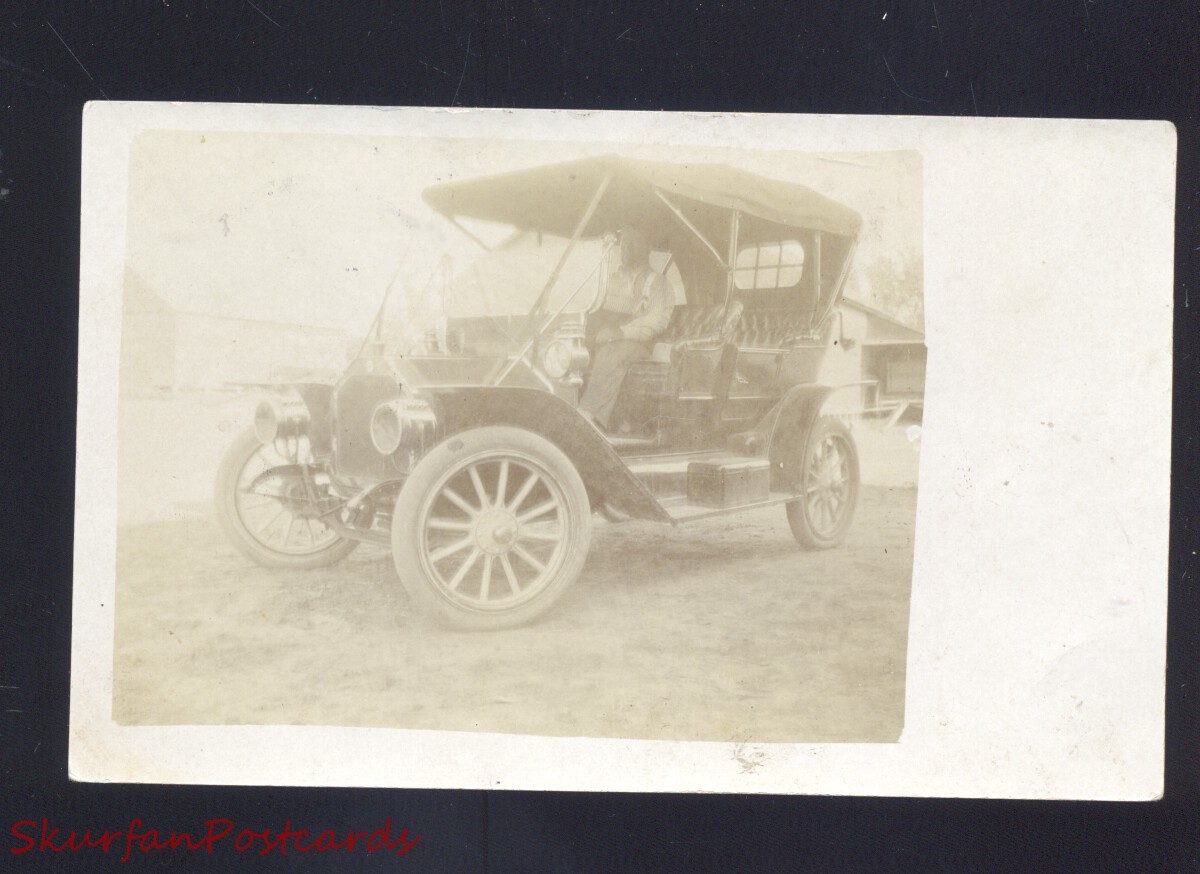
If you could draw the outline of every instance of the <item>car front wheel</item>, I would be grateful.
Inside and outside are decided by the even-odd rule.
[[[267,568],[310,569],[331,565],[346,557],[357,545],[357,541],[344,538],[322,520],[323,500],[327,503],[331,500],[326,492],[311,482],[312,465],[301,466],[260,442],[251,428],[239,435],[227,451],[218,471],[215,487],[215,501],[218,520],[233,545],[246,556]]]
[[[839,545],[845,540],[855,512],[859,488],[859,461],[856,447],[848,428],[836,419],[820,418],[814,424],[804,453],[799,482],[797,488],[802,497],[786,505],[788,521],[798,544],[809,549],[828,549]]]
[[[422,459],[400,490],[392,523],[393,554],[399,578],[415,602],[458,628],[501,629],[525,624],[546,613],[582,571],[590,541],[590,509],[586,489],[573,464],[557,447],[537,434],[518,428],[490,426],[451,436]]]

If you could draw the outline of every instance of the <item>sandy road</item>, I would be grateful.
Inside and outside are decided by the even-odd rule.
[[[122,724],[331,724],[580,736],[767,742],[895,741],[902,727],[915,490],[864,486],[854,527],[846,545],[826,553],[803,553],[792,539],[781,507],[722,517],[675,528],[640,522],[596,525],[590,558],[580,579],[547,618],[532,626],[507,632],[467,633],[447,630],[414,616],[385,549],[363,546],[334,568],[299,573],[259,569],[226,543],[214,519],[205,516],[122,526],[119,530],[114,672],[114,718]]]

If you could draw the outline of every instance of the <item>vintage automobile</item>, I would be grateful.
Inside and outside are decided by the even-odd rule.
[[[338,562],[364,540],[390,546],[398,574],[415,605],[459,627],[489,629],[518,626],[544,614],[579,575],[588,553],[594,513],[613,521],[642,519],[674,524],[779,504],[801,546],[820,550],[841,544],[853,519],[859,486],[858,453],[846,425],[820,412],[832,388],[817,382],[822,359],[838,339],[838,307],[861,223],[858,213],[800,185],[772,180],[720,165],[674,165],[608,156],[432,186],[424,200],[485,248],[477,262],[442,288],[445,321],[416,348],[398,348],[387,334],[382,306],[359,352],[337,380],[270,386],[250,428],[230,448],[216,478],[216,504],[223,527],[236,547],[256,562],[274,568],[314,568]],[[632,365],[623,381],[609,434],[579,412],[578,402],[589,375],[588,318],[601,308],[615,257],[613,231],[630,223],[653,230],[653,267],[663,273],[679,301],[649,357]],[[466,225],[476,220],[511,226],[511,236],[489,248]]]

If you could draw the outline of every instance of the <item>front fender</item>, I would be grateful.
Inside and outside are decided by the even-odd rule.
[[[606,439],[570,404],[545,390],[514,387],[458,387],[443,389],[424,387],[422,392],[434,398],[444,436],[472,428],[490,425],[509,425],[535,432],[553,443],[570,458],[591,494],[631,517],[671,522],[671,517],[644,484],[634,476]]]

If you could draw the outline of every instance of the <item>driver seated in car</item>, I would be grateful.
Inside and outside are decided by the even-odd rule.
[[[674,306],[672,290],[664,276],[653,269],[649,262],[651,247],[648,234],[640,227],[624,227],[619,231],[620,264],[608,277],[602,309],[588,319],[588,331],[592,346],[593,364],[588,382],[580,400],[580,410],[602,429],[611,430],[613,411],[621,384],[631,363],[650,357],[653,341],[667,328]]]

